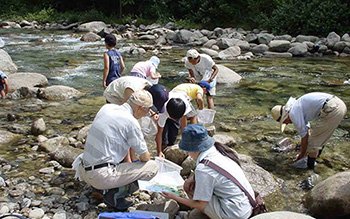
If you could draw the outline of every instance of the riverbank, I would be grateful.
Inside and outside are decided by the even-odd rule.
[[[83,146],[83,134],[78,135],[82,129],[90,124],[99,108],[105,103],[101,96],[102,90],[102,56],[104,49],[103,41],[89,42],[80,41],[81,35],[71,31],[20,30],[16,31],[0,30],[0,35],[5,41],[6,45],[3,49],[9,53],[18,69],[10,75],[15,75],[19,72],[36,72],[46,76],[50,86],[63,84],[76,89],[83,94],[63,100],[50,100],[42,96],[13,100],[1,100],[0,129],[15,135],[13,140],[2,144],[0,154],[10,162],[2,164],[2,176],[7,182],[3,188],[1,208],[7,206],[10,212],[19,212],[27,216],[37,208],[41,209],[47,217],[51,218],[65,210],[66,218],[96,218],[97,212],[112,211],[90,195],[90,189],[82,183],[73,180],[73,172],[68,168],[51,161],[58,158],[42,147],[46,141],[48,146],[59,147],[68,146],[79,149]],[[346,104],[350,104],[348,85],[342,83],[349,77],[348,58],[333,56],[324,57],[264,58],[245,60],[227,60],[215,59],[217,63],[233,69],[244,78],[239,84],[218,84],[218,95],[215,99],[217,110],[214,126],[217,134],[223,134],[234,138],[236,142],[235,150],[241,154],[249,155],[252,159],[252,169],[256,163],[270,173],[262,172],[262,175],[271,175],[280,187],[270,190],[265,197],[269,211],[286,210],[310,214],[303,204],[302,198],[309,188],[303,186],[304,181],[310,179],[313,185],[330,176],[349,169],[347,149],[350,129],[348,116],[340,125],[327,147],[314,172],[310,171],[298,171],[289,165],[296,152],[294,151],[298,138],[294,129],[289,128],[284,136],[278,133],[278,125],[270,116],[270,108],[276,104],[283,104],[291,95],[298,96],[311,91],[321,91],[335,94],[343,99]],[[173,44],[169,50],[157,49],[161,62],[159,70],[163,76],[160,82],[170,90],[174,85],[186,81],[182,59],[188,47],[184,44]],[[117,48],[128,51],[125,47],[144,48],[155,46],[153,40],[138,40],[138,35],[132,34],[132,39],[121,37]],[[137,205],[163,203],[162,198],[155,194],[138,193],[134,196]],[[124,52],[127,70],[137,61],[147,59],[156,48],[147,50],[143,55]],[[47,128],[41,135],[49,139],[35,137],[31,131],[32,123],[42,117]],[[290,145],[283,145],[288,151],[275,150],[275,145],[286,136],[293,136]],[[256,180],[254,174],[251,180],[256,182],[255,186],[263,185],[268,186],[263,180]],[[148,142],[151,152],[156,152],[152,137]],[[28,199],[32,200],[28,207],[22,202],[28,203]]]

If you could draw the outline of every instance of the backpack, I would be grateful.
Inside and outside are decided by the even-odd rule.
[[[210,167],[229,179],[235,183],[245,194],[247,196],[252,207],[252,213],[250,217],[263,213],[266,213],[267,211],[265,204],[262,198],[258,192],[254,191],[255,195],[255,201],[246,189],[239,183],[237,179],[225,170],[209,160],[204,159],[199,162]]]

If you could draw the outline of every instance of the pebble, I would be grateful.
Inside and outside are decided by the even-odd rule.
[[[53,174],[54,172],[54,168],[52,167],[46,167],[41,169],[40,168],[39,173],[46,174]]]
[[[37,218],[39,219],[43,217],[45,213],[43,209],[39,208],[36,208],[32,210],[29,212],[29,218],[33,219],[37,219]]]
[[[2,171],[6,172],[11,170],[11,165],[6,165],[2,167]]]
[[[66,213],[66,212],[61,210],[57,212],[56,212],[52,218],[53,219],[66,219],[67,218]]]
[[[80,202],[75,205],[76,206],[78,211],[85,211],[89,209],[89,203],[85,202]]]
[[[36,179],[36,177],[34,176],[30,176],[28,179],[32,181]]]
[[[10,212],[10,210],[8,206],[3,206],[0,210],[0,215],[6,214]]]
[[[143,200],[147,200],[145,201],[151,200],[151,196],[149,194],[142,192],[140,194],[140,199]]]
[[[31,205],[31,200],[27,198],[24,198],[21,204],[21,208],[23,209],[24,208],[29,208]]]
[[[42,201],[38,200],[34,200],[31,202],[31,206],[33,207],[37,207],[41,205]]]
[[[6,187],[6,185],[5,181],[1,176],[0,178],[0,188]]]

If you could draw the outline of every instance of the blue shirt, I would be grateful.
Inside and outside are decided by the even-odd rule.
[[[302,96],[298,99],[296,101],[292,107],[289,113],[290,118],[292,122],[295,126],[299,134],[302,138],[305,137],[308,132],[309,126],[309,122],[319,117],[320,114],[323,106],[326,101],[333,97],[333,95],[325,93],[319,92],[312,92],[314,93],[309,93]]]
[[[109,70],[108,75],[106,80],[106,84],[107,86],[114,80],[120,77],[121,77],[121,57],[120,53],[113,49],[106,52],[109,57]]]

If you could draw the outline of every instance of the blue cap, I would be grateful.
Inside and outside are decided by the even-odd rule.
[[[205,151],[212,147],[214,145],[215,141],[212,137],[209,136],[207,131],[205,127],[203,125],[197,124],[188,124],[183,130],[182,134],[182,138],[179,143],[179,148],[185,151],[192,152]]]
[[[206,92],[207,90],[208,94],[211,88],[209,82],[208,82],[204,80],[202,81],[201,81],[197,84],[200,86],[206,88]]]
[[[152,96],[153,100],[153,105],[158,109],[156,110],[160,113],[162,113],[165,111],[165,107],[164,105],[168,100],[169,93],[168,92],[164,86],[160,84],[155,84],[147,90],[150,92]]]

